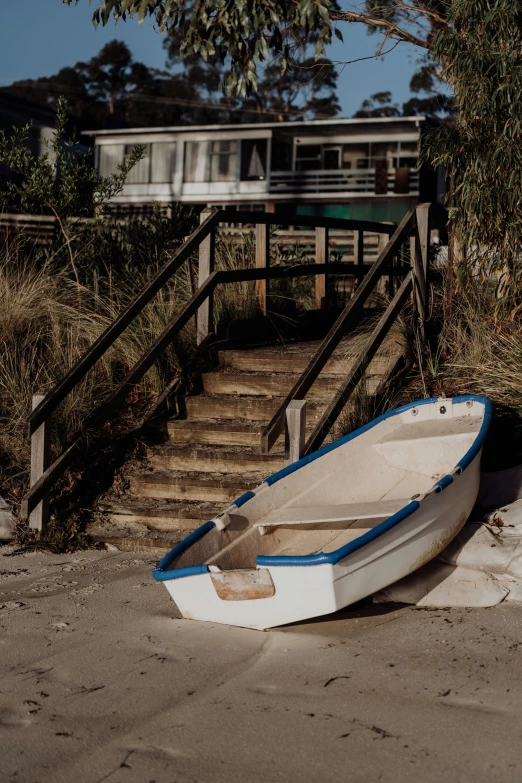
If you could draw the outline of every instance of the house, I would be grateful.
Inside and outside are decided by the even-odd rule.
[[[0,128],[8,131],[13,127],[23,126],[31,124],[32,126],[29,132],[28,145],[35,157],[47,151],[47,143],[51,138],[55,129],[56,114],[53,109],[24,99],[6,92],[0,91]]]
[[[129,173],[123,191],[113,199],[114,205],[134,212],[147,211],[153,202],[171,203],[176,202],[201,206],[221,206],[278,212],[290,208],[301,214],[325,215],[346,218],[398,222],[412,205],[425,200],[435,201],[442,185],[433,171],[417,169],[420,139],[427,122],[425,117],[338,119],[275,123],[102,130],[87,132],[95,140],[96,166],[102,175],[112,174],[137,144],[145,146],[145,156]]]

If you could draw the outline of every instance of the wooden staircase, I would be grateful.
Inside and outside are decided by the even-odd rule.
[[[214,515],[244,492],[254,487],[284,464],[284,444],[281,436],[269,455],[260,454],[260,434],[317,350],[318,341],[248,349],[227,349],[219,351],[216,370],[201,375],[201,392],[179,399],[179,416],[163,422],[164,443],[148,448],[146,468],[128,472],[128,492],[126,497],[102,505],[106,522],[104,540],[110,540],[112,535],[126,538],[129,549],[132,536],[137,534],[137,543],[147,531],[172,533],[194,529]],[[308,396],[307,422],[310,431],[353,363],[359,345],[353,337],[344,337]],[[403,358],[403,346],[390,336],[373,359],[366,373],[366,392],[370,396],[380,395]],[[172,537],[166,535],[165,548],[171,545]],[[161,541],[155,540],[154,548],[161,548]]]
[[[304,444],[295,427],[291,438],[294,460],[298,454],[309,454],[341,433],[343,413],[363,377],[371,395],[380,395],[403,352],[390,331],[408,300],[413,304],[411,321],[422,340],[427,306],[430,232],[432,224],[432,205],[422,204],[411,208],[398,226],[325,217],[221,210],[202,211],[201,223],[118,316],[46,395],[34,394],[33,409],[27,421],[31,442],[31,484],[21,502],[19,516],[37,534],[45,531],[58,482],[76,462],[88,459],[92,433],[102,430],[190,321],[196,316],[196,341],[202,350],[222,338],[213,323],[215,291],[239,282],[255,282],[258,314],[265,318],[270,281],[315,277],[315,303],[321,311],[329,312],[332,275],[356,279],[356,288],[321,343],[308,342],[241,350],[221,350],[216,371],[202,374],[201,392],[184,398],[175,419],[164,423],[165,440],[149,450],[147,463],[122,475],[101,507],[99,538],[124,540],[127,531],[145,530],[143,549],[156,546],[149,530],[155,530],[163,548],[172,544],[172,537],[195,527],[281,466],[284,461],[282,439],[289,410],[297,410],[295,403],[306,400],[308,430]],[[89,413],[80,428],[53,454],[50,447],[51,420],[58,408],[185,263],[191,267],[195,253],[198,257],[198,280],[189,299],[97,407]],[[222,224],[255,225],[255,265],[237,269],[215,269],[215,237]],[[315,230],[315,263],[270,264],[270,228],[280,224],[306,226]],[[381,289],[385,277],[390,302],[376,313],[378,320],[361,345],[355,334],[376,291]],[[354,262],[338,262],[329,257],[329,231],[353,230]],[[378,233],[389,238],[371,264],[364,259],[364,232]],[[168,388],[155,400],[155,409],[169,393]],[[322,333],[317,329],[300,333],[302,338]],[[440,226],[444,229],[446,217],[439,215]],[[134,540],[129,548],[139,549]]]

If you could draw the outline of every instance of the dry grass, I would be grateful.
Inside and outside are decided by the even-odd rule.
[[[259,315],[256,297],[256,284],[252,282],[242,282],[218,286],[214,298],[214,317],[216,323],[221,322],[228,323],[233,320],[251,318]],[[269,286],[269,295],[267,301],[268,316],[273,312],[280,314],[286,310],[306,310],[315,308],[314,277],[297,277],[270,281]],[[224,235],[218,236],[216,243],[215,268],[224,271],[255,268],[255,236],[253,231],[239,236],[232,237]],[[270,244],[270,266],[288,266],[310,262],[301,246],[290,247],[278,245],[276,237],[272,237]],[[273,227],[273,233],[277,227]]]
[[[433,310],[434,336],[423,349],[413,346],[420,370],[410,386],[410,390],[422,391],[429,395],[452,395],[473,392],[487,395],[499,406],[513,410],[522,416],[522,331],[518,323],[505,320],[498,320],[495,316],[496,294],[494,284],[475,278],[469,279],[465,288],[460,288],[450,297],[447,290],[448,282],[447,272],[443,271],[439,279],[433,287]]]
[[[4,243],[0,250],[0,350],[2,357],[0,368],[0,494],[17,504],[28,483],[29,447],[25,426],[34,393],[52,388],[144,286],[164,260],[153,256],[149,262],[119,270],[116,278],[110,266],[98,275],[96,286],[82,285],[52,254],[44,255],[22,237]],[[172,320],[193,293],[189,268],[186,263],[58,408],[52,421],[52,450],[56,454],[83,423],[86,417],[109,393]],[[132,399],[134,405],[140,396],[145,397],[160,393],[175,376],[189,366],[195,351],[195,319],[191,319],[174,342],[143,379]],[[214,303],[216,322],[251,317],[258,314],[254,283],[238,283],[217,288]],[[255,266],[255,245],[253,235],[247,235],[243,242],[218,237],[216,252],[216,268],[230,270]],[[272,263],[285,263],[289,260],[274,247]]]
[[[27,486],[29,459],[29,443],[25,431],[25,423],[31,407],[31,399],[34,392],[48,390],[57,382],[114,319],[153,273],[153,269],[120,277],[117,284],[108,276],[95,295],[92,290],[73,281],[65,270],[54,268],[52,258],[44,263],[33,255],[23,241],[17,240],[4,245],[0,254],[0,432],[0,466],[2,470],[0,493],[16,503]],[[55,454],[83,422],[87,414],[101,402],[171,320],[190,292],[184,272],[157,296],[58,408],[53,416],[52,447]],[[180,369],[180,353],[185,359],[194,344],[195,324],[188,324],[178,341],[149,372],[140,385],[138,393],[148,397],[163,390],[165,383]]]

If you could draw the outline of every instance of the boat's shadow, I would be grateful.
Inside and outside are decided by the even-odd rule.
[[[309,633],[315,632],[328,634],[330,632],[339,633],[340,629],[354,631],[388,622],[399,617],[408,607],[404,604],[394,603],[373,603],[371,597],[331,614],[324,615],[274,628],[272,632],[276,631],[283,632],[287,631]]]

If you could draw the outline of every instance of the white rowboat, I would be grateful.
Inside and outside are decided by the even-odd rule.
[[[490,400],[481,396],[468,395],[447,399],[425,399],[400,407],[270,476],[257,488],[244,494],[214,519],[193,532],[162,559],[152,576],[164,582],[183,617],[260,629],[268,628],[334,612],[394,583],[435,557],[459,532],[472,510],[479,488],[480,456],[492,413]]]

